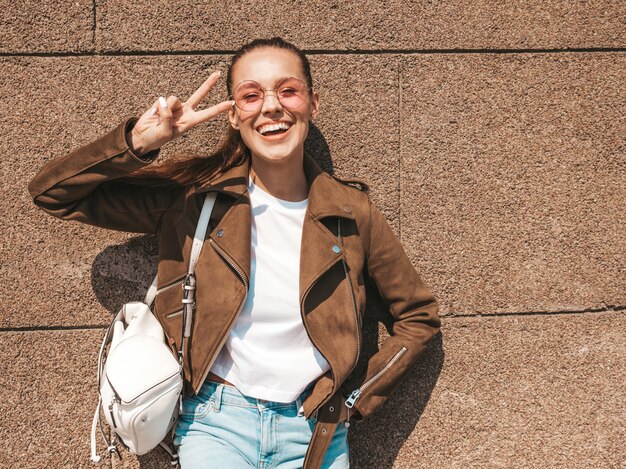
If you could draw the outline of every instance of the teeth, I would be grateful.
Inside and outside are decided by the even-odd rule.
[[[264,134],[270,131],[272,131],[280,129],[287,130],[290,128],[291,124],[280,122],[280,123],[261,126],[258,130],[261,134]]]

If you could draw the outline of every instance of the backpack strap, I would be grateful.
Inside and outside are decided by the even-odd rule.
[[[183,354],[183,341],[191,335],[191,327],[193,311],[195,307],[195,277],[194,272],[204,241],[208,227],[209,221],[215,202],[217,194],[211,191],[205,197],[202,209],[197,224],[191,251],[187,277],[185,279],[183,302],[184,313],[183,320],[183,333],[179,350],[179,360],[182,366]],[[100,458],[96,450],[96,433],[99,426],[103,438],[109,452],[118,452],[113,442],[109,445],[102,428],[100,412],[101,402],[100,385],[104,368],[104,357],[106,348],[112,338],[115,322],[123,318],[123,307],[115,316],[107,329],[100,348],[98,359],[97,379],[98,387],[98,402],[92,423],[91,434],[91,460],[98,463]],[[157,273],[148,289],[144,302],[151,308],[157,293]]]
[[[217,194],[214,192],[209,192],[205,197],[201,213],[198,222],[195,233],[191,251],[188,272],[184,282],[183,299],[182,298],[183,308],[182,333],[179,349],[179,359],[182,366],[183,363],[184,351],[191,335],[191,329],[193,321],[193,315],[195,308],[195,293],[196,289],[195,270],[206,235],[210,217],[214,206]]]
[[[188,275],[193,273],[201,251],[208,227],[209,220],[216,200],[216,193],[208,193],[205,197],[202,209],[196,228],[190,256],[190,261],[188,269]],[[157,281],[158,275],[155,276],[147,291],[144,301],[150,308],[156,297],[157,291]]]

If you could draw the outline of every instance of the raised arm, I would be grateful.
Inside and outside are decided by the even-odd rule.
[[[160,98],[140,118],[132,117],[126,119],[110,132],[94,141],[46,164],[30,182],[28,188],[35,204],[51,215],[64,219],[77,221],[116,230],[149,233],[156,233],[162,214],[176,201],[184,197],[184,187],[173,181],[163,180],[158,183],[129,179],[128,174],[151,163],[157,156],[162,145],[176,138],[195,126],[207,121],[230,108],[232,102],[224,101],[207,109],[195,111],[195,107],[205,98],[219,78],[219,72],[212,74],[184,104],[176,97]]]
[[[173,183],[158,187],[145,186],[122,179],[133,171],[151,163],[159,153],[158,149],[146,154],[141,158],[130,149],[126,139],[126,134],[138,119],[130,116],[109,133],[71,152],[63,157],[55,159],[46,164],[29,183],[28,188],[35,204],[51,215],[67,220],[74,220],[93,225],[116,230],[147,233],[155,233],[161,215],[178,195],[182,195],[182,187]]]

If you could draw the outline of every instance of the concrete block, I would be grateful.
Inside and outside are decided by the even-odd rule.
[[[130,3],[117,0],[97,3],[97,47],[104,51],[140,50],[145,51],[168,51],[172,50],[211,51],[234,50],[254,38],[280,36],[307,50],[386,50],[578,48],[601,47],[625,47],[624,20],[626,8],[622,2],[572,2],[565,0],[545,2],[538,0],[526,1],[523,5],[502,0],[467,3],[461,0],[443,2],[418,0],[407,1],[391,0],[381,7],[380,3],[371,1],[355,1],[333,2],[317,1],[293,3],[288,1],[270,2],[263,1],[215,2],[187,1],[174,3],[141,1]]]
[[[0,20],[0,53],[69,53],[94,51],[94,2],[90,0],[76,0],[71,2],[54,0],[50,1],[25,0],[20,2],[2,1]]]
[[[11,468],[88,468],[93,466],[90,460],[90,434],[92,418],[97,404],[97,383],[96,376],[97,354],[104,331],[100,329],[87,330],[69,330],[0,332],[0,385],[2,392],[0,402],[0,435],[3,443],[0,448],[0,467]],[[98,433],[98,448],[101,453],[106,449]],[[107,467],[108,460],[104,460],[100,467]]]
[[[626,418],[623,404],[626,394],[623,386],[626,318],[622,312],[465,318],[444,318],[442,331],[417,365],[409,374],[391,398],[368,419],[350,428],[351,468],[435,468],[486,467],[490,468],[603,467],[621,467],[625,462],[623,448],[626,436],[623,423]]]
[[[625,304],[625,242],[621,212],[626,194],[623,175],[626,93],[626,55],[622,53],[580,54],[482,54],[410,56],[403,59],[401,85],[401,235],[405,246],[441,301],[443,314],[505,313],[523,311],[577,311]]]
[[[340,177],[361,179],[369,184],[372,198],[386,216],[393,228],[398,232],[399,188],[399,135],[396,124],[401,116],[398,107],[398,59],[392,55],[381,56],[363,55],[350,56],[316,55],[310,57],[314,83],[320,94],[320,112],[315,124],[319,131],[310,132],[310,147],[314,154],[319,154],[323,163],[327,153],[332,160],[335,173]]]

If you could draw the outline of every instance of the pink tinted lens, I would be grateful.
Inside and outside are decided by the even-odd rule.
[[[240,109],[248,111],[259,109],[263,101],[264,92],[263,91],[259,84],[253,81],[244,81],[238,85],[233,95],[236,104]]]
[[[306,97],[306,85],[301,80],[294,78],[288,78],[280,83],[277,89],[277,94],[282,105],[288,108],[295,108],[303,104]]]

